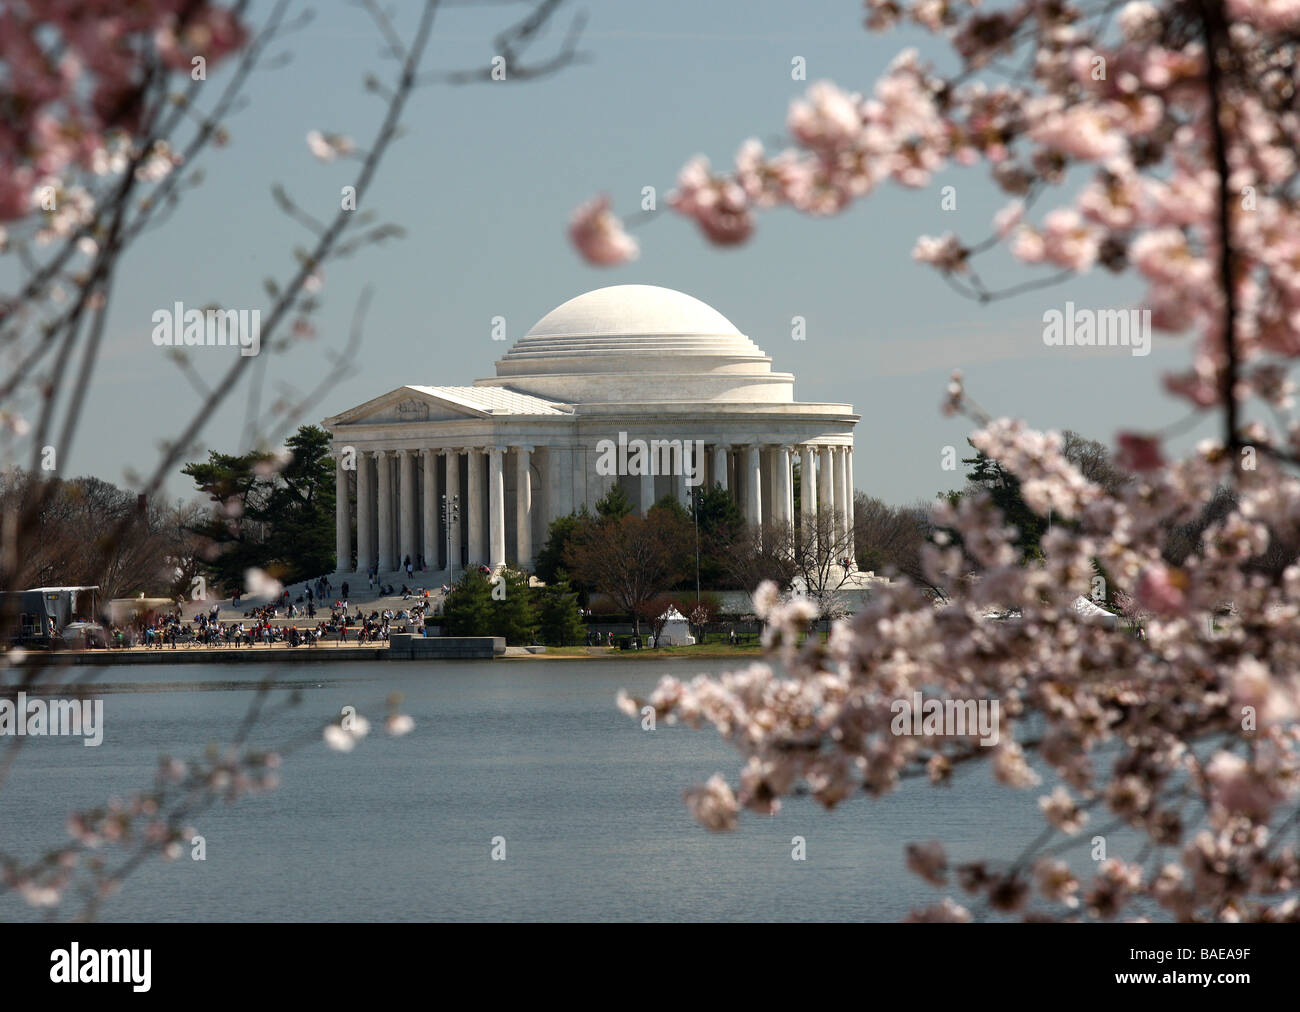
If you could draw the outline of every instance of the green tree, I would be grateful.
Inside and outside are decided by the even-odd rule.
[[[579,611],[578,597],[567,581],[561,580],[541,590],[539,612],[540,634],[543,643],[556,646],[568,646],[582,643],[586,635],[586,628]]]
[[[539,618],[534,589],[530,587],[527,574],[515,569],[502,569],[498,574],[490,579],[489,635],[504,637],[508,645],[526,645],[535,642]]]
[[[335,490],[335,469],[329,453],[331,436],[325,429],[311,425],[302,427],[285,442],[291,457],[276,476],[264,508],[270,532],[269,545],[272,560],[284,565],[289,583],[350,567],[351,559],[336,560]]]
[[[449,594],[444,606],[444,631],[449,636],[502,636],[509,645],[526,645],[534,641],[538,625],[538,608],[535,591],[529,586],[528,575],[518,570],[504,569],[494,577],[475,570],[466,571]]]
[[[623,488],[616,483],[609,490],[596,504],[595,508],[599,517],[603,520],[617,520],[634,512],[634,507]]]
[[[716,483],[712,486],[700,489],[693,498],[693,505],[699,521],[701,587],[724,589],[729,585],[730,560],[743,539],[745,523],[739,508],[728,491]]]
[[[538,578],[548,584],[566,579],[564,558],[569,544],[580,535],[586,525],[592,520],[584,505],[581,510],[556,518],[549,524],[547,537],[544,545],[536,557],[535,572]],[[583,592],[584,588],[578,587],[579,592]]]
[[[659,511],[681,523],[689,525],[693,523],[691,513],[675,494],[667,494],[659,499],[651,508],[652,513]]]
[[[1018,531],[1017,543],[1025,560],[1036,558],[1041,555],[1040,540],[1047,527],[1047,520],[1033,511],[1024,501],[1018,478],[1003,468],[1000,462],[977,450],[976,457],[963,459],[963,463],[971,465],[971,470],[966,476],[970,485],[982,486],[987,490],[994,505],[1000,509],[1007,524]]]
[[[444,633],[450,636],[476,636],[489,635],[493,619],[492,610],[492,586],[488,577],[475,568],[466,571],[453,587],[444,604]]]
[[[993,502],[1003,512],[1006,522],[1019,532],[1018,542],[1024,561],[1041,557],[1041,538],[1054,519],[1036,514],[1024,501],[1019,479],[981,451],[962,462],[973,466],[967,476],[968,486],[982,486],[988,489]],[[1062,453],[1088,480],[1100,485],[1114,495],[1133,477],[1113,464],[1106,446],[1067,429],[1062,434]],[[961,496],[957,493],[945,493],[953,503]]]
[[[227,590],[243,587],[245,570],[260,567],[284,583],[296,582],[349,565],[351,560],[335,560],[335,502],[334,469],[329,460],[330,433],[316,426],[302,426],[286,442],[287,458],[281,463],[274,454],[261,451],[232,455],[210,451],[206,462],[189,463],[181,469],[213,503],[211,514],[192,528],[217,548],[207,567],[215,584]]]
[[[194,533],[209,542],[213,550],[206,566],[213,584],[228,591],[244,587],[244,572],[251,567],[268,568],[268,552],[266,544],[265,504],[270,492],[269,483],[263,472],[269,459],[267,455],[254,453],[238,456],[209,451],[208,461],[187,464],[182,470],[213,503],[211,511],[193,526]]]

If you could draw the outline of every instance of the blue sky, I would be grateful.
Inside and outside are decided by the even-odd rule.
[[[789,101],[818,78],[866,91],[898,50],[910,44],[937,58],[946,55],[918,33],[867,34],[857,0],[714,0],[605,1],[577,6],[590,16],[582,47],[591,60],[536,82],[424,87],[405,115],[407,133],[392,150],[366,206],[407,229],[407,237],[327,268],[317,339],[269,362],[268,391],[284,381],[305,390],[325,371],[322,346],[342,347],[359,291],[375,286],[361,362],[309,418],[311,422],[404,384],[461,384],[489,374],[506,346],[491,340],[490,320],[502,315],[512,342],[551,308],[588,289],[639,282],[678,288],[712,304],[774,358],[774,368],[795,373],[799,400],[849,402],[861,416],[856,438],[856,487],[898,504],[961,485],[961,477],[939,469],[944,445],[964,446],[970,423],[938,413],[947,373],[961,367],[972,396],[993,414],[1017,415],[1042,428],[1072,428],[1110,444],[1117,429],[1162,426],[1182,416],[1183,408],[1159,393],[1159,375],[1186,362],[1189,349],[1160,336],[1150,357],[1133,357],[1127,349],[1051,349],[1042,344],[1042,313],[1072,300],[1081,307],[1132,306],[1140,289],[1098,269],[1068,285],[982,306],[961,297],[909,256],[917,235],[948,231],[979,240],[1003,201],[980,169],[945,172],[923,191],[886,187],[833,219],[810,219],[786,210],[766,214],[748,245],[727,251],[708,246],[690,223],[668,212],[638,228],[642,258],[620,269],[589,268],[569,248],[563,231],[574,205],[598,192],[610,192],[618,211],[636,211],[643,186],[656,186],[662,203],[682,163],[697,152],[728,166],[742,139],[780,137]],[[172,304],[264,307],[263,277],[286,277],[308,233],[276,211],[269,190],[278,181],[307,209],[330,214],[356,163],[323,165],[309,155],[304,136],[312,129],[341,132],[366,145],[383,108],[361,85],[365,71],[389,68],[366,14],[349,4],[326,3],[310,26],[284,42],[293,62],[255,76],[249,106],[230,121],[231,143],[205,156],[206,179],[165,227],[137,244],[122,267],[101,366],[72,458],[59,470],[114,480],[150,464],[156,445],[192,413],[198,397],[150,338],[152,312]],[[490,5],[441,13],[426,66],[447,70],[487,64],[493,36],[519,9]],[[206,426],[204,445],[239,452],[246,402],[242,391]],[[984,262],[986,281],[1023,281],[1026,271],[997,257]],[[195,349],[198,368],[214,375],[228,365],[231,349]],[[415,22],[416,3],[401,2],[394,14],[408,35]],[[958,210],[941,211],[939,189],[957,186]],[[808,83],[790,79],[795,55],[807,61]],[[807,318],[807,340],[791,340],[790,319]],[[179,474],[167,486],[173,498],[193,493]],[[538,55],[559,42],[552,31]]]

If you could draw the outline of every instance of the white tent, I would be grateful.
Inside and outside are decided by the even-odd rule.
[[[664,624],[656,644],[657,646],[676,645],[695,645],[695,638],[690,635],[688,620],[675,607],[671,607],[660,616]]]
[[[1103,626],[1107,628],[1115,628],[1118,624],[1118,616],[1100,607],[1086,597],[1078,596],[1073,603],[1074,610],[1079,618],[1087,624],[1094,624]]]

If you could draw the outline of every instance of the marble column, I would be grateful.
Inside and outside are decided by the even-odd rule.
[[[774,519],[788,528],[792,520],[792,489],[790,449],[786,446],[777,446],[773,452],[773,461],[775,481],[773,491],[773,507]]]
[[[392,512],[392,570],[395,572],[401,569],[400,545],[402,540],[401,531],[401,512],[400,508],[401,498],[401,451],[389,451],[391,458],[390,468]]]
[[[424,470],[423,477],[423,554],[426,567],[431,570],[438,570],[440,557],[438,512],[440,504],[437,477],[438,453],[435,449],[424,449],[422,453]]]
[[[365,575],[375,560],[375,544],[374,540],[375,520],[375,508],[373,490],[373,478],[372,457],[370,453],[365,451],[358,451],[356,455],[357,493],[357,553],[356,572],[359,578]]]
[[[542,451],[540,467],[545,487],[545,519],[547,525],[568,512],[564,505],[563,486],[560,473],[560,463],[562,452],[557,446],[545,446]]]
[[[506,561],[506,545],[503,459],[504,449],[500,447],[492,447],[488,449],[489,465],[489,526],[490,540],[488,564],[494,571],[504,566]]]
[[[745,456],[745,466],[743,486],[745,491],[745,505],[744,516],[747,523],[757,526],[762,524],[761,499],[761,490],[762,474],[760,448],[757,444],[749,444],[744,448]]]
[[[815,517],[818,505],[818,484],[816,463],[817,451],[812,445],[804,445],[799,448],[801,467],[801,479],[800,483],[801,493],[801,516],[810,520]]]
[[[378,482],[378,533],[379,537],[378,554],[378,564],[380,572],[390,572],[395,569],[393,557],[394,552],[393,535],[393,503],[391,469],[391,451],[378,451],[377,456]]]
[[[486,563],[488,553],[483,522],[482,493],[484,482],[484,453],[482,447],[468,447],[467,452],[468,476],[466,501],[461,505],[468,522],[468,562],[472,565],[481,565]]]
[[[344,457],[340,452],[336,457],[336,560],[335,573],[352,572],[351,543],[351,513],[348,482],[348,471],[344,466]]]
[[[844,538],[846,554],[852,559],[852,545],[854,521],[854,497],[852,447],[846,447],[843,451],[843,474],[845,515]]]
[[[415,451],[402,449],[399,453],[400,465],[400,536],[398,556],[399,568],[405,572],[405,561],[408,556],[413,566],[419,553],[418,542],[416,471],[416,462]]]
[[[534,564],[532,546],[533,506],[530,459],[534,447],[527,445],[515,447],[516,461],[516,565],[523,570],[531,570]]]
[[[640,507],[642,516],[646,516],[655,503],[655,476],[647,458],[643,462],[645,470],[639,477],[639,491]]]
[[[711,484],[721,486],[724,490],[728,489],[728,457],[730,448],[729,444],[716,444],[713,450],[713,474]]]
[[[460,448],[451,448],[446,451],[446,493],[449,508],[447,522],[450,541],[450,553],[447,563],[448,571],[457,569],[462,565],[461,546],[461,536],[464,501],[459,502],[458,515],[453,516],[450,509],[452,500],[460,496]]]
[[[826,529],[831,530],[835,529],[836,524],[833,519],[837,508],[835,482],[834,451],[832,447],[822,446],[820,450],[819,491],[819,506],[828,513],[832,519]]]

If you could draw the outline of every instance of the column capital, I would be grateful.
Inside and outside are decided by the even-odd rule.
[[[532,444],[512,444],[510,448],[522,453],[532,454],[535,450],[535,446]]]

